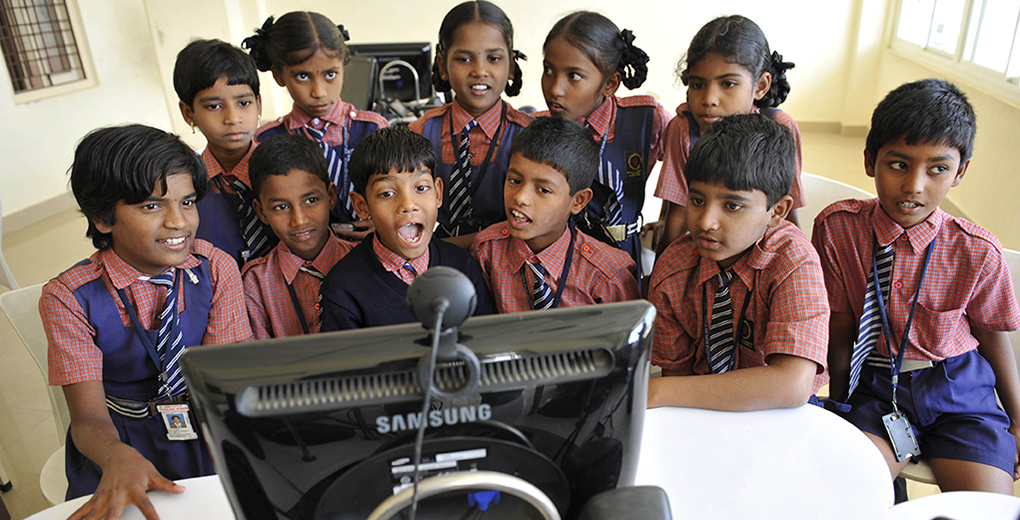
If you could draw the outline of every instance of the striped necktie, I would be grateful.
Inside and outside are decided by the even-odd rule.
[[[416,278],[418,276],[418,272],[416,270],[410,262],[405,262],[402,267],[408,271],[412,274],[412,276]]]
[[[545,310],[551,308],[554,304],[552,291],[550,285],[545,281],[546,270],[537,259],[533,262],[525,261],[525,263],[532,273],[535,279],[532,288],[532,306],[533,310]]]
[[[868,280],[861,320],[859,325],[857,341],[852,352],[847,395],[847,399],[852,394],[859,382],[860,376],[864,362],[868,355],[875,347],[882,328],[882,321],[878,303],[878,295],[873,276],[868,276]],[[885,301],[888,301],[889,288],[894,257],[892,243],[885,246],[878,246],[874,256],[874,260]]]
[[[713,298],[712,314],[709,337],[706,339],[708,363],[712,373],[722,373],[731,370],[734,352],[733,314],[729,286],[735,274],[732,270],[718,273],[719,286]]]
[[[450,226],[455,227],[462,216],[471,216],[469,189],[471,184],[470,179],[471,172],[470,157],[470,141],[469,137],[470,131],[478,125],[478,121],[472,120],[464,128],[461,133],[461,139],[459,144],[457,161],[450,177],[451,186],[449,191],[451,212]]]
[[[355,220],[350,194],[354,189],[353,184],[348,173],[348,165],[350,153],[348,142],[348,134],[346,126],[340,126],[342,134],[343,146],[343,157],[331,146],[325,140],[326,131],[331,123],[325,120],[322,129],[315,128],[310,120],[305,126],[309,136],[320,146],[326,159],[330,179],[337,187],[339,191],[338,195],[344,206],[344,213],[343,218],[346,223]]]
[[[299,271],[304,272],[317,279],[320,285],[326,276],[311,264],[306,264],[299,267]],[[321,304],[322,296],[321,291],[317,291],[317,295],[316,310],[318,315],[321,315]]]
[[[596,181],[611,190],[602,209],[603,215],[599,217],[607,225],[612,226],[622,224],[622,207],[620,202],[623,198],[623,182],[618,169],[613,167],[612,163],[604,159],[604,152],[607,140],[608,128],[600,140],[599,155],[599,168],[596,177]],[[591,123],[587,120],[585,124],[588,128],[592,128]]]
[[[159,315],[160,325],[158,330],[156,351],[164,368],[160,376],[162,383],[160,393],[167,397],[175,397],[185,393],[184,377],[178,364],[179,359],[184,350],[182,342],[183,334],[181,330],[179,316],[177,312],[175,278],[176,269],[172,268],[160,275],[151,277],[146,281],[167,288],[165,304]]]
[[[231,182],[231,186],[239,198],[238,213],[242,236],[248,247],[248,257],[244,261],[260,257],[267,253],[270,245],[268,228],[259,219],[252,205],[252,190],[238,178]]]

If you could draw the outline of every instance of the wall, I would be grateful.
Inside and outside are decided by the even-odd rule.
[[[87,132],[101,126],[133,122],[169,129],[170,125],[143,4],[118,0],[87,0],[80,5],[87,41],[94,59],[99,83],[98,87],[22,105],[14,105],[10,93],[10,80],[5,66],[0,74],[0,120],[3,126],[0,142],[0,191],[4,200],[3,208],[5,216],[67,193],[67,171],[72,161],[75,143]]]

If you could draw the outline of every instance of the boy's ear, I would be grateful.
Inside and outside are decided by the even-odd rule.
[[[874,178],[875,176],[875,162],[868,149],[864,149],[864,164],[866,173],[869,177]]]
[[[362,220],[369,220],[371,217],[370,209],[365,196],[355,191],[350,191],[350,198],[353,208],[358,216]]]
[[[256,94],[256,99],[257,113],[260,118],[261,116],[262,111],[261,94],[257,95]]]
[[[769,222],[769,227],[775,227],[785,220],[790,211],[793,209],[794,199],[789,195],[784,195],[771,209],[772,214],[771,214]]]
[[[445,65],[445,60],[443,54],[437,52],[436,58],[436,62],[441,80],[448,81],[448,77]],[[510,77],[513,77],[511,67],[511,72]],[[511,64],[513,61],[511,58]]]
[[[101,218],[97,217],[90,217],[90,221],[92,222],[95,227],[100,233],[107,234],[111,233],[113,225],[110,223],[104,222]]]
[[[193,125],[194,117],[194,113],[192,108],[187,104],[183,101],[179,101],[179,107],[183,118],[188,125]]]
[[[621,76],[619,72],[615,72],[610,75],[602,89],[602,95],[606,97],[610,97],[615,95],[621,84]]]
[[[954,187],[958,186],[962,180],[970,163],[970,159],[960,166],[957,173],[951,186]]]
[[[585,207],[592,198],[593,192],[589,187],[576,192],[572,197],[571,204],[571,213],[575,215],[579,214]]]
[[[332,208],[336,206],[338,195],[338,191],[337,186],[333,183],[329,181],[327,188],[327,197],[329,206],[327,207]]]
[[[271,69],[273,77],[276,82],[278,86],[285,87],[284,77],[282,72],[277,69],[274,65]]]
[[[759,78],[754,90],[754,99],[759,100],[763,98],[765,94],[767,94],[771,87],[771,72],[763,72]]]
[[[252,200],[252,206],[260,220],[262,222],[268,225],[268,223],[264,213],[264,208],[259,197],[255,196]]]
[[[444,192],[443,187],[443,183],[442,178],[438,176],[434,178],[436,195],[437,199],[437,208],[442,206]]]

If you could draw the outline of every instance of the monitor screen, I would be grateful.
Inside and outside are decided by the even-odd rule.
[[[350,62],[345,66],[341,95],[341,99],[353,105],[359,110],[368,111],[373,110],[374,95],[377,85],[378,64],[375,58],[368,56],[352,56]]]
[[[575,518],[586,500],[599,492],[634,483],[646,400],[654,307],[644,300],[564,309],[470,318],[460,327],[458,343],[472,350],[480,361],[476,390],[468,395],[434,397],[426,417],[421,414],[423,394],[417,374],[420,361],[431,349],[431,336],[417,323],[186,350],[182,363],[201,428],[238,519],[364,519],[385,499],[411,485],[412,457],[418,426],[427,422],[420,469],[422,478],[458,471],[493,471],[514,475],[536,486],[551,500],[564,518]],[[462,492],[428,499],[420,503],[417,518],[461,518],[479,506],[474,495]],[[434,380],[456,389],[470,373],[460,362],[440,362]],[[486,506],[494,517],[520,518],[521,502],[506,497]]]
[[[383,43],[349,44],[348,46],[353,56],[371,57],[377,59],[376,74],[382,73],[387,64],[395,60],[401,60],[408,63],[418,74],[418,91],[416,92],[413,73],[406,66],[392,66],[383,73],[381,92],[378,85],[379,79],[376,75],[373,101],[383,99],[398,99],[404,102],[415,102],[421,99],[428,99],[432,97],[431,71],[432,65],[431,42],[414,42],[412,43]]]

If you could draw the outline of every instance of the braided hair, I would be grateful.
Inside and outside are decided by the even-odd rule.
[[[274,17],[270,16],[261,27],[255,30],[255,34],[244,39],[241,46],[248,50],[260,71],[268,71],[274,68],[281,70],[286,67],[298,64],[307,60],[320,50],[337,57],[346,65],[350,59],[350,52],[345,42],[351,38],[342,25],[335,25],[325,16],[315,12],[296,11],[287,13],[274,22]]]
[[[760,99],[754,102],[759,108],[776,107],[785,101],[790,91],[790,86],[785,71],[794,67],[794,63],[784,62],[779,52],[771,52],[765,35],[757,24],[748,18],[738,15],[715,18],[703,26],[693,38],[685,56],[677,63],[676,72],[683,84],[688,86],[689,72],[692,64],[696,63],[711,52],[724,56],[729,62],[738,64],[748,70],[754,78],[759,78],[765,71],[771,74],[771,89]]]
[[[452,45],[455,31],[462,25],[477,21],[493,25],[500,30],[514,62],[514,72],[504,89],[506,95],[512,97],[519,94],[522,86],[522,72],[520,67],[516,65],[516,61],[528,59],[523,53],[513,48],[513,40],[514,30],[511,22],[503,10],[494,4],[485,0],[474,0],[459,4],[449,11],[444,18],[439,30],[438,43],[436,49],[436,57],[433,63],[431,77],[434,88],[438,92],[449,92],[452,88],[448,80],[442,79],[439,63],[440,55],[445,62],[447,58],[447,52]]]
[[[602,73],[604,82],[614,73],[620,73],[621,81],[627,88],[633,90],[643,84],[647,76],[649,57],[643,50],[633,45],[635,37],[629,29],[621,31],[611,20],[600,14],[588,11],[579,11],[568,15],[557,22],[550,31],[543,45],[545,49],[556,37],[561,37],[582,52]]]

